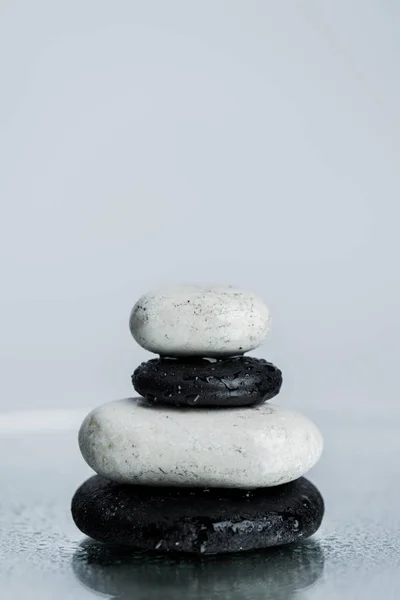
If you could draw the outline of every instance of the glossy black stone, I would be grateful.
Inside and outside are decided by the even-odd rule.
[[[97,541],[126,546],[139,551],[178,552],[197,554],[213,554],[246,551],[291,543],[307,538],[316,532],[321,523],[324,511],[323,499],[316,487],[304,478],[279,486],[248,491],[236,489],[211,489],[139,486],[129,486],[113,483],[99,476],[94,476],[83,484],[74,495],[72,502],[72,516],[78,528],[84,533]]]
[[[141,364],[132,375],[132,382],[136,391],[150,402],[180,406],[203,407],[225,407],[257,405],[274,397],[279,393],[282,383],[282,373],[277,367],[263,359],[241,356],[211,362],[203,358],[175,359],[162,358],[150,360]]]

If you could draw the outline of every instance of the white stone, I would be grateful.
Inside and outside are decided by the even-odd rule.
[[[294,480],[308,471],[318,460],[322,451],[323,441],[318,429],[311,421],[302,415],[269,403],[250,408],[233,408],[225,410],[182,409],[162,407],[148,407],[141,398],[130,398],[109,403],[95,409],[85,418],[79,433],[80,449],[85,460],[97,473],[113,481],[130,484],[251,488],[273,486]]]
[[[259,346],[264,340],[269,329],[270,313],[264,302],[252,293],[240,290],[230,286],[212,285],[208,286],[183,285],[163,288],[143,295],[135,305],[130,316],[130,331],[139,345],[152,352],[167,356],[197,355],[214,357],[242,354]]]

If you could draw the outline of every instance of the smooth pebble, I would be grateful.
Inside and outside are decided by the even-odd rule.
[[[147,293],[140,298],[133,308],[130,317],[130,330],[135,340],[145,349],[164,356],[195,356],[214,357],[240,355],[259,346],[264,340],[269,329],[270,313],[264,302],[252,293],[240,290],[230,286],[212,285],[208,286],[190,285],[182,285],[163,288]]]
[[[144,486],[125,486],[111,482],[96,475],[84,483],[77,491],[72,501],[72,513],[75,523],[82,532],[98,541],[131,547],[132,550],[200,554],[209,554],[246,551],[297,542],[313,535],[321,523],[324,511],[324,503],[321,495],[315,486],[305,478],[278,487],[259,489],[252,491],[224,489],[153,488]]]
[[[246,356],[228,358],[211,362],[206,359],[199,358],[175,359],[153,359],[141,364],[133,373],[132,382],[136,392],[154,404],[158,403],[179,406],[186,406],[194,408],[203,407],[223,407],[256,405],[271,399],[279,393],[282,383],[282,373],[277,367],[263,359]]]
[[[269,403],[250,408],[210,409],[191,410],[156,405],[151,408],[143,398],[131,398],[112,402],[94,409],[84,420],[79,433],[79,444],[84,459],[98,474],[118,483],[152,485],[247,488],[274,486],[292,481],[304,474],[317,462],[322,451],[323,441],[318,429],[309,419],[300,414]]]

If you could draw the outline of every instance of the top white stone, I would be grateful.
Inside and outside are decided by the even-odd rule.
[[[196,285],[181,285],[162,288],[145,294],[138,301],[133,308],[130,317],[130,329],[134,338],[143,348],[158,354],[171,357],[192,355],[212,357],[240,355],[257,347],[263,342],[269,329],[270,313],[266,305],[255,294],[229,286],[215,285],[204,286]]]

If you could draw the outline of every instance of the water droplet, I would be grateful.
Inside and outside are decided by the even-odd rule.
[[[200,397],[200,395],[198,394],[196,395],[189,395],[186,397],[188,404],[195,405],[193,404],[197,403]]]

